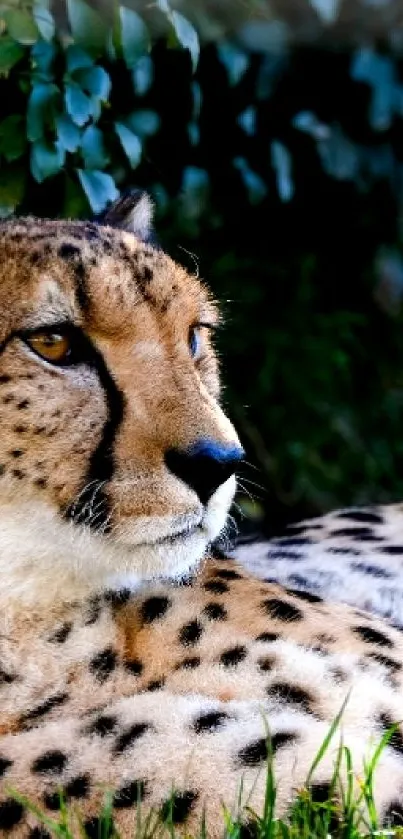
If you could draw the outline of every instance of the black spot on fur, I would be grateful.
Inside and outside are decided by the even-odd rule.
[[[28,839],[52,839],[51,834],[42,826],[37,826],[31,829],[30,828],[28,835]]]
[[[263,738],[258,739],[240,750],[238,754],[238,758],[241,763],[246,766],[256,766],[267,760],[270,751],[274,754],[280,748],[295,742],[297,738],[294,733],[286,732],[279,732],[271,736],[270,740]]]
[[[143,621],[148,624],[161,617],[165,614],[168,608],[172,605],[170,600],[166,597],[162,596],[153,596],[144,601],[140,610]]]
[[[275,695],[275,699],[281,699],[286,705],[296,705],[298,706],[307,713],[312,713],[312,708],[314,701],[313,696],[303,689],[285,682],[275,682],[270,685],[267,690],[268,695],[271,696]]]
[[[215,711],[207,712],[196,718],[193,724],[193,728],[197,734],[213,731],[221,727],[224,722],[229,719],[228,715],[226,713]]]
[[[403,737],[401,731],[398,726],[393,732],[388,742],[388,746],[397,752],[401,755],[403,755]],[[382,734],[384,734],[388,731],[394,726],[397,721],[398,720],[394,721],[388,714],[385,713],[380,715],[379,722],[380,726],[382,729]]]
[[[0,374],[0,385],[7,384],[11,381],[11,377],[10,376],[6,374],[2,374],[1,376]]]
[[[118,754],[122,753],[132,745],[144,734],[152,727],[147,723],[135,723],[119,736],[116,742],[114,751]]]
[[[22,804],[14,799],[10,798],[0,803],[0,829],[7,831],[15,827],[21,820],[24,813],[24,809]]]
[[[114,715],[101,714],[87,729],[87,734],[96,734],[102,737],[106,736],[111,733],[114,732],[117,726],[117,719]]]
[[[25,399],[16,404],[18,405],[16,406],[18,410],[23,410],[29,407],[30,403],[28,399]]]
[[[194,619],[182,627],[179,633],[179,641],[182,645],[187,646],[197,643],[201,636],[203,631],[203,627],[197,619]]]
[[[377,513],[372,512],[365,510],[347,510],[336,513],[337,518],[350,520],[356,522],[370,524],[382,524],[384,520],[382,516]]]
[[[392,659],[388,656],[372,651],[367,654],[366,658],[371,659],[375,661],[384,666],[393,673],[398,672],[402,667],[401,663]]]
[[[396,555],[398,556],[403,555],[403,546],[399,545],[386,545],[378,548],[377,550],[381,553],[388,555]]]
[[[44,804],[48,809],[52,811],[56,811],[60,810],[63,804],[63,795],[62,790],[58,790],[54,792],[46,792],[43,797]]]
[[[19,480],[21,480],[25,478],[25,474],[22,470],[18,469],[12,469],[11,472],[12,475]]]
[[[62,644],[66,641],[72,629],[72,622],[65,622],[62,626],[57,629],[49,638],[49,642]]]
[[[176,668],[177,670],[184,669],[194,669],[200,666],[201,661],[199,656],[195,656],[193,657],[189,657],[185,658],[177,664]]]
[[[60,692],[48,698],[43,702],[33,708],[24,715],[22,716],[20,721],[22,725],[44,716],[55,708],[65,703],[69,697],[68,692]]]
[[[379,579],[389,579],[394,576],[391,572],[386,569],[376,566],[372,564],[360,561],[361,562],[351,562],[350,565],[351,569],[364,573]]]
[[[241,574],[232,569],[228,569],[226,568],[224,569],[220,569],[216,571],[215,572],[215,576],[224,579],[230,580],[241,579],[243,578]]]
[[[261,658],[257,661],[258,668],[262,671],[267,672],[271,670],[276,662],[277,661],[276,656],[272,655],[268,655]]]
[[[89,665],[90,669],[100,682],[104,682],[110,675],[116,667],[117,659],[116,653],[110,646],[94,656]]]
[[[0,685],[3,684],[9,684],[13,683],[16,679],[17,677],[13,674],[7,672],[0,667]]]
[[[255,741],[240,750],[238,754],[238,758],[241,763],[246,766],[256,766],[267,760],[268,754],[268,744],[266,739],[262,738]]]
[[[0,777],[3,777],[7,770],[12,766],[13,762],[12,760],[0,756]]]
[[[273,560],[276,559],[283,559],[290,560],[294,561],[303,559],[304,557],[303,553],[298,553],[293,551],[285,550],[274,549],[270,549],[267,553],[267,557]]]
[[[238,839],[257,839],[260,835],[261,830],[258,821],[250,819],[246,822],[241,824],[239,828],[237,833]]]
[[[220,656],[220,663],[226,666],[235,666],[245,659],[247,652],[246,647],[238,645],[224,651]]]
[[[111,605],[113,609],[117,609],[123,606],[130,600],[131,596],[131,592],[128,588],[124,588],[117,590],[109,590],[104,593],[104,600]]]
[[[385,634],[378,631],[368,626],[360,625],[362,626],[358,626],[352,627],[353,632],[358,635],[364,641],[368,643],[375,644],[384,647],[393,647],[393,642]]]
[[[326,783],[315,783],[310,785],[309,789],[312,802],[317,803],[327,803],[331,799],[332,795],[332,791],[330,785]]]
[[[308,591],[301,590],[289,588],[286,588],[286,591],[294,596],[311,603],[318,603],[323,602],[323,598],[319,596]]]
[[[403,804],[396,801],[392,801],[385,812],[384,816],[382,821],[383,827],[403,827]]]
[[[362,552],[360,550],[352,548],[334,547],[328,547],[324,549],[329,553],[334,555],[351,556],[360,556]]]
[[[203,587],[205,590],[215,594],[223,594],[229,592],[229,586],[225,583],[219,580],[210,580],[205,583]]]
[[[100,615],[101,611],[101,597],[98,595],[96,595],[88,601],[88,610],[87,615],[85,619],[85,625],[88,626],[94,624],[98,619]]]
[[[116,792],[113,798],[113,806],[119,809],[131,807],[142,801],[147,791],[147,781],[140,779],[127,782]]]
[[[35,773],[53,773],[57,774],[62,772],[67,763],[67,758],[65,754],[59,750],[49,750],[36,759],[35,760],[32,765],[32,771]]]
[[[68,798],[83,798],[89,795],[90,787],[90,779],[87,774],[83,774],[76,777],[69,781],[65,788],[65,796]]]
[[[190,812],[198,797],[198,793],[194,791],[189,790],[181,793],[176,792],[162,805],[161,812],[161,817],[163,821],[175,824],[183,824],[189,816]]]
[[[86,839],[109,839],[115,834],[115,829],[112,820],[101,819],[98,817],[94,817],[85,821],[83,826]]]
[[[375,542],[380,540],[380,537],[376,536],[373,531],[369,528],[365,527],[348,527],[346,528],[337,528],[331,531],[330,536],[333,537],[346,537],[350,538],[355,541]]]
[[[226,609],[220,604],[212,602],[206,605],[203,610],[203,614],[208,618],[212,620],[226,620],[228,616]]]
[[[127,660],[123,663],[125,667],[132,675],[139,676],[143,673],[143,664],[140,660],[136,659],[132,659],[131,660]]]
[[[256,641],[263,642],[267,643],[276,641],[277,640],[281,637],[278,633],[266,632],[259,634],[255,639]]]
[[[157,679],[150,681],[147,685],[146,684],[145,691],[149,692],[153,692],[159,690],[163,688],[165,683],[165,679],[163,678],[159,678],[161,679]]]
[[[299,608],[285,601],[275,598],[269,598],[262,601],[261,606],[264,611],[271,617],[279,620],[291,622],[302,620],[303,614]]]

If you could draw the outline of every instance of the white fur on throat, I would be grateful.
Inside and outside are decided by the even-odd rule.
[[[104,588],[127,586],[132,589],[140,588],[144,582],[163,578],[178,579],[189,573],[202,559],[210,542],[217,538],[224,526],[235,489],[235,478],[229,478],[216,492],[210,501],[200,524],[194,527],[175,529],[175,517],[150,520],[144,531],[150,541],[130,544],[128,538],[129,529],[127,523],[120,539],[118,526],[113,536],[96,534],[86,526],[63,520],[59,513],[43,502],[25,500],[18,503],[0,503],[0,609],[52,611],[59,605],[85,597]],[[138,531],[138,523],[134,519],[133,528]],[[158,541],[152,539],[152,530]],[[167,537],[161,540],[162,531]]]

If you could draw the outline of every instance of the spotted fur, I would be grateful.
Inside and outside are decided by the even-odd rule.
[[[222,803],[248,820],[242,802],[258,812],[263,807],[269,731],[278,785],[277,814],[287,813],[335,716],[346,703],[340,728],[357,770],[356,791],[363,763],[386,729],[401,718],[403,686],[403,637],[399,630],[365,611],[322,600],[318,594],[259,580],[230,559],[219,558],[208,545],[224,526],[236,482],[227,476],[203,503],[194,488],[167,468],[166,451],[183,451],[206,438],[230,447],[238,446],[234,430],[220,408],[216,360],[208,334],[203,336],[202,354],[196,362],[189,356],[188,331],[193,321],[217,317],[213,303],[200,283],[139,237],[147,232],[147,206],[140,204],[139,230],[136,226],[136,205],[128,207],[132,234],[124,230],[122,205],[113,229],[113,211],[102,224],[21,220],[0,227],[0,405],[0,829],[15,839],[46,839],[48,832],[37,817],[35,807],[44,811],[47,819],[58,819],[61,796],[77,811],[89,837],[98,837],[100,807],[106,790],[111,790],[113,821],[122,836],[134,835],[140,803],[144,818],[151,808],[172,819],[178,832],[196,833],[204,814],[211,838],[223,835]],[[399,724],[376,769],[375,796],[382,823],[402,823],[403,779],[403,733]],[[25,343],[25,330],[68,319],[85,357],[72,369],[57,368],[37,358]],[[319,801],[329,788],[339,740],[337,735],[311,778],[312,793]],[[15,789],[31,800],[34,810],[12,796]],[[72,814],[74,837],[82,830]]]
[[[319,518],[311,519],[290,527],[286,535],[269,541],[259,540],[236,547],[234,555],[254,575],[305,592],[313,601],[316,595],[331,601],[348,603],[390,619],[396,625],[403,628],[403,504],[385,506],[342,509]]]

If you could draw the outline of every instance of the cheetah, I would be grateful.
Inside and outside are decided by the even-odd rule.
[[[138,813],[169,813],[177,834],[196,835],[204,818],[208,835],[214,839],[223,833],[223,805],[248,824],[250,808],[261,813],[265,796],[267,755],[272,752],[277,783],[276,814],[284,816],[310,773],[311,793],[319,799],[330,786],[338,744],[334,739],[314,771],[309,771],[334,719],[342,709],[340,731],[352,754],[357,788],[364,761],[387,729],[402,719],[403,639],[400,629],[366,611],[322,599],[319,594],[260,580],[213,546],[225,527],[243,451],[235,431],[222,409],[213,333],[219,322],[218,308],[205,286],[150,241],[152,206],[146,194],[135,193],[116,202],[98,222],[16,219],[0,224],[0,755],[0,830],[15,839],[45,839],[64,799],[80,816],[72,835],[98,837],[100,808],[106,791],[110,792],[114,827],[123,836],[134,835]],[[403,823],[403,732],[398,724],[376,767],[375,802],[383,825]]]
[[[391,504],[367,507],[346,508],[289,526],[286,535],[271,540],[257,539],[237,546],[231,554],[253,575],[286,586],[319,595],[326,600],[344,602],[387,618],[403,630],[403,504]]]

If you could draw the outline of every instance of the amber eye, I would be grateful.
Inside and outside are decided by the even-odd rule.
[[[25,338],[28,345],[41,357],[47,361],[54,364],[68,364],[71,353],[71,340],[66,334],[45,330],[32,333]]]

